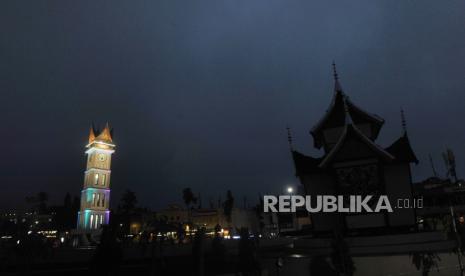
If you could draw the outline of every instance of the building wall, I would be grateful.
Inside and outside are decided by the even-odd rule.
[[[166,219],[168,223],[188,223],[190,219],[195,227],[204,227],[210,230],[214,229],[218,225],[225,229],[230,228],[234,229],[244,227],[248,228],[251,232],[259,231],[259,222],[255,210],[248,209],[234,208],[233,209],[230,223],[227,219],[222,208],[217,208],[193,209],[189,211],[178,206],[174,206],[171,208],[165,209],[157,212],[156,217],[158,219]]]
[[[396,164],[386,165],[384,168],[384,174],[385,180],[388,185],[386,185],[386,192],[392,204],[397,204],[397,199],[413,199],[411,184],[410,171],[410,165],[406,163],[402,164]],[[407,226],[415,224],[415,216],[414,209],[397,209],[393,207],[394,212],[388,214],[389,222],[390,226]]]

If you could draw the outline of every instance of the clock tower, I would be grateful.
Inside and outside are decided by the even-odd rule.
[[[80,211],[78,213],[78,229],[87,230],[92,230],[99,229],[101,225],[105,225],[109,223],[109,217],[110,213],[109,209],[110,195],[110,191],[111,157],[114,152],[115,145],[112,139],[112,130],[107,123],[102,131],[96,129],[91,126],[89,137],[89,141],[86,147],[87,163],[84,179],[84,186],[81,195]]]

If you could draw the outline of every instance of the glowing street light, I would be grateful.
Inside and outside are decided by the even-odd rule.
[[[290,194],[292,194],[294,191],[293,187],[289,186],[287,189],[287,192]]]

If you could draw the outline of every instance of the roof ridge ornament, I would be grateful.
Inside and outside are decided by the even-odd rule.
[[[340,92],[342,92],[342,88],[339,82],[339,74],[338,76],[336,65],[334,59],[332,64],[333,70],[333,75],[335,82],[335,89],[334,87],[335,93]]]
[[[295,150],[293,148],[293,141],[291,133],[291,130],[289,126],[286,127],[287,133],[289,146],[291,151]]]
[[[337,81],[338,79],[338,75],[335,62],[334,59],[332,64],[333,68],[333,75],[335,80]]]
[[[401,118],[402,128],[402,132],[403,136],[406,136],[407,134],[407,127],[406,120],[403,108],[401,106],[400,112],[401,110]]]

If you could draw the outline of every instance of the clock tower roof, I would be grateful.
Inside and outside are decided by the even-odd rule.
[[[106,124],[102,131],[100,131],[93,126],[90,129],[89,140],[89,144],[91,144],[95,142],[101,142],[109,144],[113,144],[113,140],[112,136],[113,130],[109,125],[107,122]]]

